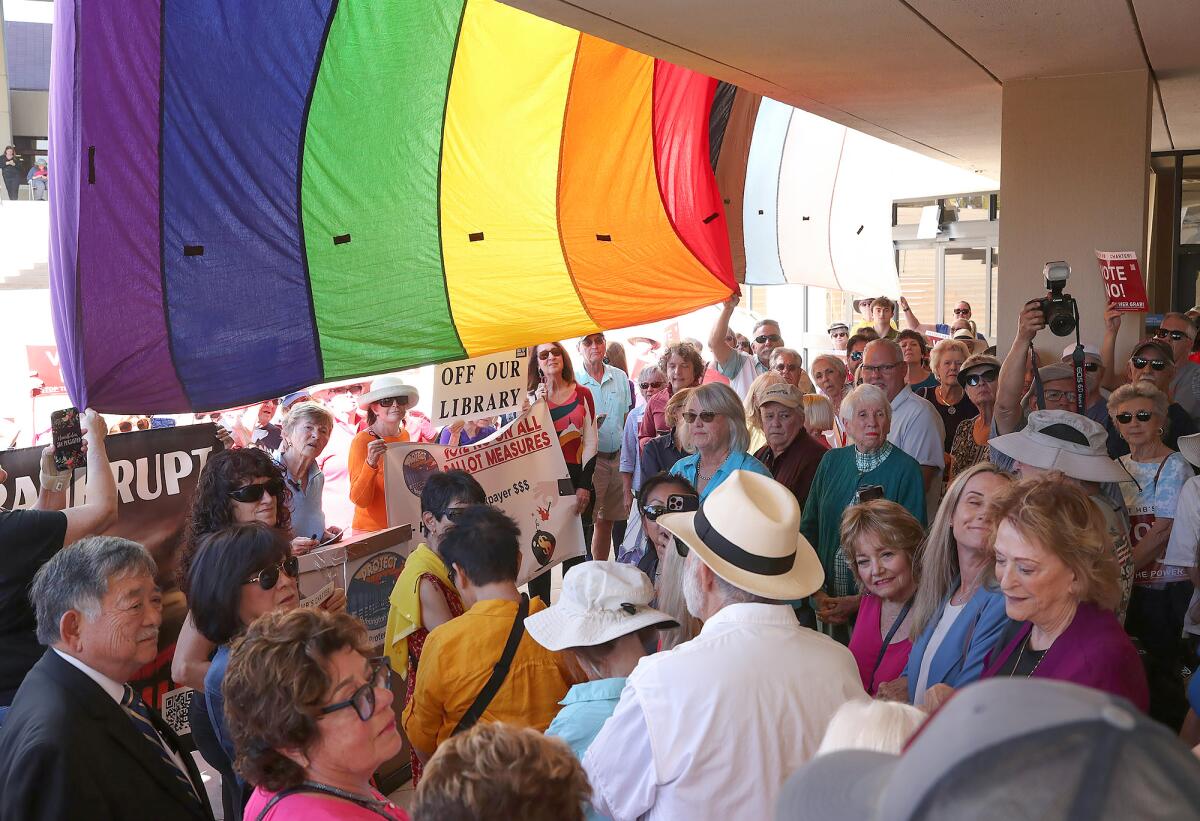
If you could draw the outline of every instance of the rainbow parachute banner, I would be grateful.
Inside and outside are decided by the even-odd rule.
[[[721,300],[735,287],[725,217],[709,161],[708,118],[716,81],[486,0],[164,0],[61,0],[56,5],[51,114],[54,161],[51,264],[56,332],[72,400],[111,412],[173,412],[230,407],[329,380],[390,371],[666,318]]]

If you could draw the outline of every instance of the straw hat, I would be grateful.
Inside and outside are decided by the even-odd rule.
[[[1129,482],[1131,478],[1119,463],[1109,458],[1107,451],[1107,431],[1103,426],[1091,419],[1076,413],[1060,410],[1038,410],[1029,414],[1027,426],[1021,430],[991,439],[989,444],[992,449],[1022,463],[1041,469],[1060,471],[1068,477],[1084,481],[1107,482]]]
[[[703,501],[696,512],[661,514],[656,522],[684,542],[718,576],[741,589],[773,600],[790,600],[806,597],[820,588],[824,581],[824,570],[812,546],[799,531],[801,512],[795,496],[783,485],[768,477],[742,470],[736,470]]]
[[[649,607],[655,591],[647,575],[633,564],[594,561],[581,564],[564,577],[559,600],[548,608],[527,617],[525,626],[530,635],[542,646],[555,652],[574,647],[594,646],[637,631],[645,627],[670,628],[680,626],[669,615]]]
[[[419,401],[417,388],[404,383],[398,376],[382,376],[370,382],[370,390],[357,398],[357,405],[360,410],[366,410],[373,402],[390,397],[407,397],[407,406],[411,408]]]

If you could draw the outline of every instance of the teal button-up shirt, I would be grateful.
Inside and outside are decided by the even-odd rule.
[[[626,417],[631,407],[631,398],[628,378],[624,371],[606,364],[600,383],[589,375],[585,367],[581,366],[575,372],[577,382],[590,390],[593,396],[597,417],[605,416],[603,423],[599,426],[598,449],[600,453],[618,453],[622,446],[622,435]]]
[[[546,735],[559,737],[567,743],[580,761],[605,722],[614,712],[627,678],[621,677],[588,682],[574,685],[560,703],[563,708],[553,720],[546,731]],[[608,821],[607,817],[597,814],[589,804],[586,808],[588,821]]]
[[[747,470],[773,479],[770,470],[754,457],[746,452],[731,452],[709,481],[700,495],[702,501],[735,470]],[[695,486],[700,454],[697,452],[686,457],[675,463],[670,470],[670,474],[684,477]]]

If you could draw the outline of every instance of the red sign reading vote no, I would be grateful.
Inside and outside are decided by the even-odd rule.
[[[1123,312],[1148,312],[1147,295],[1138,260],[1134,252],[1107,252],[1095,251],[1104,281],[1107,299],[1111,307]]]

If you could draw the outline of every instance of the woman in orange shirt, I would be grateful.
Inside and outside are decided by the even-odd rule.
[[[383,456],[387,443],[408,441],[408,435],[403,426],[406,411],[418,402],[417,389],[404,383],[396,376],[384,376],[372,381],[369,391],[357,398],[359,410],[366,410],[368,425],[367,429],[358,433],[351,442],[348,459],[350,482],[350,499],[356,506],[351,527],[356,533],[378,531],[388,526],[384,482]]]

